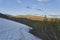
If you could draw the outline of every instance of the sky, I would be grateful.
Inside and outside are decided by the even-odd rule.
[[[27,14],[38,15],[46,15],[44,14],[49,15],[60,15],[60,0],[0,0],[0,12],[2,13],[14,15],[19,15],[23,14],[23,15]]]

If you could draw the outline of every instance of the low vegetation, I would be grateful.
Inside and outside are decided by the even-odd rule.
[[[45,17],[43,21],[32,20],[25,18],[16,18],[15,20],[20,22],[21,23],[25,24],[34,28],[31,30],[30,31],[32,34],[38,37],[43,39],[44,40],[60,40],[60,20],[56,18],[52,19],[49,19],[52,21],[48,21],[48,18]]]
[[[17,20],[19,20],[19,22],[21,22],[21,23],[25,24],[34,28],[30,32],[36,36],[43,39],[43,40],[60,40],[60,20],[58,20],[56,17],[55,19],[51,19],[51,21],[47,21],[47,18],[44,19],[44,21],[34,21],[35,20],[25,19],[25,18],[17,19]],[[16,20],[16,19],[15,19]],[[21,20],[21,21],[20,21]]]

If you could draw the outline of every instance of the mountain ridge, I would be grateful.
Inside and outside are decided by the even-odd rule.
[[[33,15],[15,15],[17,16],[13,16],[13,18],[26,18],[32,20],[43,21],[44,19],[48,19],[48,21],[51,21],[53,19],[53,20],[56,19],[60,20],[60,18],[51,18],[45,16],[45,17]]]

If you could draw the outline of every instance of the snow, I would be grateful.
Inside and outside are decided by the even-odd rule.
[[[42,40],[36,37],[30,33],[29,32],[30,28],[31,30],[32,28],[26,25],[12,21],[7,19],[1,18],[0,19],[0,40]]]

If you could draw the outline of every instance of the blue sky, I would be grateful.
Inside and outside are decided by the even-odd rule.
[[[0,0],[0,12],[3,13],[15,15],[18,14],[16,15],[21,14],[25,14],[23,15],[28,14],[41,15],[46,15],[44,14],[51,15],[60,15],[60,0]],[[39,9],[40,9],[40,10],[39,11]]]

